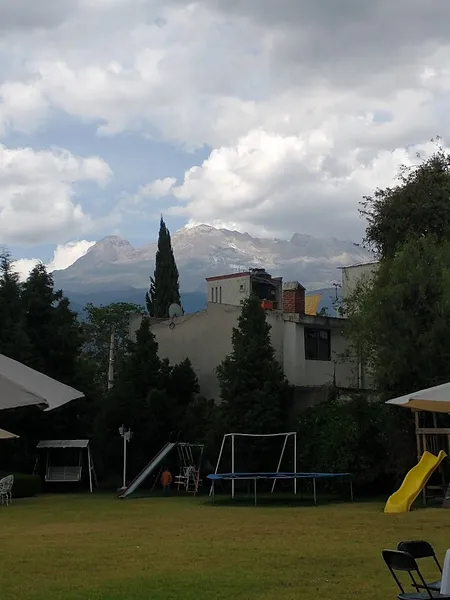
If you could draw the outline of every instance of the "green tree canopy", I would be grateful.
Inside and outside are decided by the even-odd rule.
[[[128,352],[119,366],[113,387],[104,406],[104,441],[111,467],[120,459],[121,448],[118,442],[118,428],[123,423],[135,433],[130,454],[130,473],[135,472],[142,468],[168,439],[170,433],[180,431],[189,438],[190,432],[187,427],[191,427],[190,406],[195,400],[199,388],[198,382],[189,360],[182,361],[179,365],[171,366],[167,359],[161,360],[158,355],[158,343],[151,329],[149,319],[144,316],[136,336],[136,340],[130,343]]]
[[[361,213],[367,219],[366,240],[381,258],[392,257],[407,241],[433,235],[438,241],[450,240],[450,155],[439,148],[436,153],[416,167],[410,168],[402,167],[398,185],[376,190],[373,196],[364,197]]]
[[[146,301],[148,312],[152,317],[163,318],[168,317],[169,306],[174,303],[181,305],[179,286],[179,275],[173,252],[170,233],[162,217],[161,216],[157,253],[156,251],[154,276],[150,278],[150,290],[146,297]]]
[[[132,303],[120,302],[104,306],[96,307],[92,303],[88,303],[85,308],[86,317],[83,324],[84,338],[84,350],[96,366],[96,377],[100,386],[106,390],[107,386],[107,376],[111,338],[113,334],[114,352],[114,361],[117,368],[124,358],[128,350],[130,340],[129,335],[129,322],[132,314],[145,314],[144,307]]]
[[[285,377],[281,366],[275,358],[275,352],[270,340],[270,326],[266,321],[265,312],[258,297],[252,296],[243,303],[237,327],[232,330],[232,351],[216,369],[220,385],[223,413],[229,430],[251,433],[269,433],[282,431],[288,421],[292,403],[292,390]]]
[[[1,324],[0,331],[0,353],[14,359],[28,364],[31,359],[31,343],[26,331],[25,322],[25,317],[22,302],[22,286],[19,280],[19,276],[14,270],[11,257],[6,251],[0,257],[0,320]]]
[[[52,276],[47,271],[45,266],[40,263],[34,267],[24,284],[21,298],[24,312],[25,327],[33,349],[31,366],[60,381],[71,384],[81,350],[83,338],[81,328],[75,312],[71,311],[68,299],[64,297],[62,291],[55,291]]]
[[[345,309],[349,317],[351,339],[362,348],[375,388],[385,399],[448,381],[450,369],[450,242],[441,242],[436,236],[432,235],[405,242],[392,258],[382,260],[371,283],[362,285],[347,301]]]

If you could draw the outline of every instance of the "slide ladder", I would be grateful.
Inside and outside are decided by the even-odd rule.
[[[156,468],[161,465],[164,459],[177,444],[178,443],[168,442],[156,455],[148,464],[135,478],[123,492],[119,496],[119,498],[123,499],[127,497],[135,491]]]

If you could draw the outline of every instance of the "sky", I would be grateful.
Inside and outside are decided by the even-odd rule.
[[[295,232],[360,241],[365,229],[357,209],[362,196],[393,183],[402,164],[415,164],[436,149],[431,139],[441,135],[443,146],[450,137],[450,2],[446,0],[322,0],[316,3],[307,0],[105,0],[0,0],[0,245],[9,248],[22,275],[39,259],[52,268],[67,268],[97,240],[108,234],[120,235],[138,246],[156,239],[161,212],[171,231],[201,223],[245,231],[257,236],[288,238]]]

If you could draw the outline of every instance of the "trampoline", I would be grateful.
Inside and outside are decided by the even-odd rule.
[[[320,479],[333,479],[340,478],[349,480],[351,502],[353,502],[353,487],[352,480],[353,474],[349,473],[328,473],[294,472],[268,472],[238,473],[214,473],[207,476],[212,485],[211,490],[211,497],[213,505],[215,501],[215,482],[229,480],[233,481],[240,480],[254,481],[254,505],[257,506],[257,480],[276,480],[280,479],[305,480],[312,480],[313,486],[314,505],[317,505],[317,487],[316,482]]]

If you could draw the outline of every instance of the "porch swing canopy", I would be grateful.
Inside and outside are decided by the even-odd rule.
[[[395,405],[413,410],[441,413],[450,413],[450,382],[425,389],[392,399],[386,402],[388,404]]]
[[[79,439],[81,440],[44,440],[40,441],[37,445],[37,449],[41,449],[72,448],[87,448],[89,444],[89,440]]]

